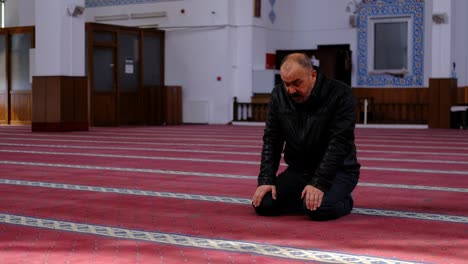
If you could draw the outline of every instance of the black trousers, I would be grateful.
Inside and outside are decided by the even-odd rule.
[[[271,192],[267,193],[258,207],[254,207],[257,214],[267,216],[304,212],[309,216],[311,220],[322,221],[336,219],[350,213],[354,203],[351,194],[357,184],[358,176],[349,174],[344,172],[338,172],[332,186],[329,191],[325,193],[320,207],[313,211],[307,209],[304,202],[301,198],[301,194],[308,181],[305,174],[289,168],[278,175],[276,187],[277,195],[277,199],[273,200]]]

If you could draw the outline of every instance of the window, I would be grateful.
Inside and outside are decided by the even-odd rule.
[[[5,10],[4,12],[5,4],[5,0],[0,0],[0,27],[3,28],[5,27]]]
[[[254,8],[254,17],[256,18],[260,18],[261,16],[261,0],[253,0]]]
[[[412,37],[410,33],[412,30],[412,16],[402,16],[400,17],[389,17],[369,18],[368,30],[369,34],[368,42],[368,64],[369,74],[388,74],[405,75],[411,72],[412,68]]]

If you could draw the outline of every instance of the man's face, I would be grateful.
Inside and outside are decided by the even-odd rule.
[[[304,103],[309,98],[313,88],[315,84],[317,73],[313,68],[309,70],[301,67],[298,63],[292,62],[284,65],[281,69],[281,78],[288,94],[293,101],[297,103]]]

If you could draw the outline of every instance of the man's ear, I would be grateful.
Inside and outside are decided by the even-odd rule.
[[[314,78],[314,80],[317,76],[317,72],[314,68],[313,70],[312,68],[311,73],[312,78]]]

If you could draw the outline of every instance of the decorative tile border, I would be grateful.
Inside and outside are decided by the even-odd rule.
[[[271,23],[274,24],[274,23],[276,19],[276,14],[274,10],[274,6],[276,2],[276,0],[269,0],[270,5],[271,7],[271,11],[270,11],[268,16],[269,18]]]
[[[357,67],[358,77],[357,82],[358,86],[375,87],[379,87],[390,86],[395,87],[402,86],[406,87],[417,86],[422,86],[424,73],[423,69],[424,63],[424,48],[423,44],[424,40],[424,0],[368,0],[362,2],[359,7],[358,22],[359,20],[358,33],[358,42]],[[368,61],[368,48],[367,44],[368,38],[368,24],[369,16],[387,16],[390,15],[411,15],[413,18],[413,42],[412,73],[402,78],[393,77],[388,75],[368,75],[367,63]]]
[[[62,231],[92,235],[121,239],[126,239],[161,244],[216,250],[248,254],[256,254],[271,257],[282,258],[286,259],[332,263],[371,263],[394,264],[405,264],[416,263],[402,260],[370,256],[334,252],[290,247],[271,244],[250,242],[235,240],[229,240],[200,237],[169,233],[140,230],[75,222],[57,220],[2,213],[0,213],[0,224],[7,224],[37,228],[41,228],[58,231]]]
[[[251,200],[245,198],[221,196],[216,196],[197,194],[162,192],[143,190],[119,188],[95,186],[78,185],[72,184],[31,181],[26,181],[10,179],[0,179],[0,184],[16,185],[68,190],[85,191],[107,193],[113,193],[140,196],[167,198],[189,200],[226,203],[231,204],[251,205]],[[363,208],[353,208],[352,213],[376,216],[393,217],[414,219],[457,223],[468,224],[468,216],[449,215],[428,213],[423,213],[404,211]]]
[[[85,0],[85,8],[100,7],[108,6],[125,5],[139,4],[148,3],[162,2],[175,1],[183,1],[181,0]]]

